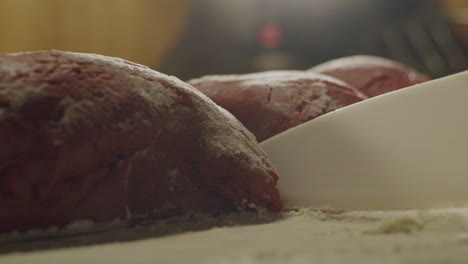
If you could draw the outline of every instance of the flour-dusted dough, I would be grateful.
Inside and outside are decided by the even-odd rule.
[[[99,55],[52,51],[0,55],[0,231],[22,230],[56,225],[61,226],[77,220],[87,219],[99,222],[111,221],[116,218],[135,220],[151,217],[160,218],[184,213],[188,211],[217,212],[245,206],[260,206],[277,212],[282,206],[276,184],[278,176],[253,136],[230,114],[186,83],[143,66],[119,59]]]
[[[309,69],[310,72],[325,74],[343,81],[355,87],[368,96],[371,97],[420,83],[430,80],[429,77],[414,70],[398,62],[392,60],[374,56],[364,55],[353,56],[340,58],[326,62]]]
[[[217,75],[207,76],[187,81],[193,86],[201,91],[219,105],[231,112],[236,117],[261,141],[300,124],[324,114],[367,98],[358,90],[343,82],[325,75],[316,74],[308,72],[294,71],[272,71],[249,74],[237,75]]]

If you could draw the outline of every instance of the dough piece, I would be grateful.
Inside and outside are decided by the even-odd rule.
[[[177,215],[188,211],[205,212],[217,212],[245,206],[259,206],[274,211],[282,210],[282,205],[276,185],[278,176],[253,136],[235,118],[192,87],[174,77],[170,77],[143,66],[120,59],[98,55],[53,51],[35,52],[0,55],[0,231],[21,230],[67,224],[76,220],[86,219],[103,222],[117,218],[135,220],[151,217],[157,218]]]
[[[361,55],[346,57],[329,61],[309,69],[309,71],[328,75],[341,80],[355,87],[371,98],[372,97],[402,88],[430,80],[429,77],[414,70],[398,62],[383,58],[373,56]]]
[[[235,116],[256,136],[258,140],[262,141],[290,128],[329,112],[367,98],[357,90],[343,82],[324,75],[298,71],[271,71],[267,72],[239,75],[213,75],[187,81],[193,86],[209,97],[215,102],[229,111]]]

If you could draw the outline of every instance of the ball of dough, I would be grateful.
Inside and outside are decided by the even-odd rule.
[[[204,212],[220,212],[249,204],[277,211],[283,207],[276,185],[278,176],[253,136],[231,115],[188,84],[140,65],[120,59],[96,55],[54,51],[35,52],[0,55],[0,220],[0,231],[21,230],[67,224],[76,220],[86,219],[103,222],[117,218],[135,220],[151,217],[158,218],[181,214],[189,211]]]
[[[209,97],[216,103],[229,111],[236,117],[256,136],[258,140],[262,141],[288,129],[329,112],[367,98],[360,92],[346,83],[325,75],[299,71],[271,71],[267,72],[238,75],[213,75],[190,80],[189,83]]]
[[[429,77],[414,70],[398,62],[380,57],[361,55],[346,57],[329,61],[309,69],[309,71],[328,75],[341,80],[355,87],[371,98],[372,97],[402,88],[430,80]]]

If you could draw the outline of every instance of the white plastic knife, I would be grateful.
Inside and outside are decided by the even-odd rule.
[[[328,206],[345,209],[416,209],[452,206],[468,206],[468,71],[460,73],[403,89],[366,100],[327,114],[286,131],[265,141],[260,144],[267,154],[280,175],[279,188],[286,206],[297,206],[317,207]]]

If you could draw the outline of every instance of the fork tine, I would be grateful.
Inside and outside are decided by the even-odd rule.
[[[412,21],[407,23],[404,30],[404,34],[406,35],[414,49],[418,52],[424,63],[427,69],[434,75],[438,76],[442,74],[447,66],[442,56],[439,52],[433,41],[431,40],[431,36],[427,33],[422,23],[418,21]]]
[[[404,63],[410,65],[422,67],[426,68],[424,64],[419,62],[422,61],[413,53],[405,42],[404,36],[400,27],[398,24],[389,25],[383,32],[382,37],[385,45],[390,54],[391,58]]]
[[[447,63],[452,71],[456,72],[468,69],[467,61],[465,55],[455,39],[454,35],[451,32],[451,30],[446,23],[438,23],[431,27],[430,29],[434,38],[434,40],[439,47],[447,61]]]

